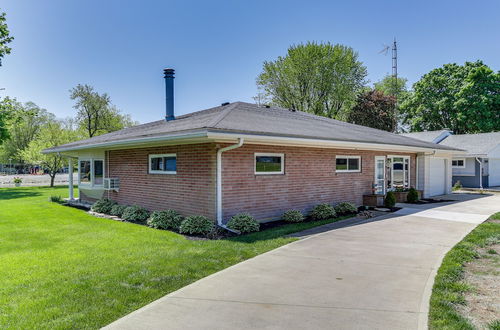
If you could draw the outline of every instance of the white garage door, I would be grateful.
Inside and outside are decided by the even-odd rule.
[[[491,187],[496,186],[500,186],[500,159],[489,159],[489,186]]]
[[[433,196],[445,194],[446,190],[446,178],[445,159],[433,157],[430,160],[430,169],[429,192],[429,196]]]

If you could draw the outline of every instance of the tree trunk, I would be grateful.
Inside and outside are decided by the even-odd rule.
[[[51,173],[49,174],[51,179],[50,183],[50,187],[54,187],[54,184],[56,173]]]

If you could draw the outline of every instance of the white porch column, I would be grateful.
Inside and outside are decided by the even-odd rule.
[[[69,177],[68,176],[69,187],[69,199],[70,201],[74,200],[73,177],[73,160],[70,156],[69,161],[68,171]]]

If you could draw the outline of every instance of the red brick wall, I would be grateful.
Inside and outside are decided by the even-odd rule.
[[[205,144],[171,146],[108,151],[106,158],[109,158],[109,163],[105,164],[107,173],[109,167],[109,174],[105,177],[120,178],[120,190],[116,192],[110,192],[109,197],[121,204],[131,205],[136,204],[152,210],[174,209],[186,216],[191,215],[203,215],[215,219],[215,172],[216,153],[215,144]],[[166,153],[177,153],[177,174],[172,175],[166,174],[148,174],[148,154],[164,154]]]
[[[285,210],[296,209],[306,212],[319,203],[335,203],[346,201],[354,202],[358,205],[362,204],[362,195],[371,193],[371,189],[374,179],[374,155],[403,154],[392,152],[355,151],[313,148],[244,145],[243,147],[223,153],[223,201],[224,219],[226,220],[236,213],[247,212],[260,220],[279,218]],[[254,175],[254,156],[255,152],[285,153],[285,175]],[[360,173],[335,173],[335,155],[360,155],[362,160],[362,169]],[[415,154],[403,153],[411,156],[410,164],[411,170],[411,185],[415,186]]]

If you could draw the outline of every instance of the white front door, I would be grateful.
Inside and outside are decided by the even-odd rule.
[[[378,194],[385,194],[385,156],[375,156],[375,176],[374,180],[375,186],[375,193]]]

